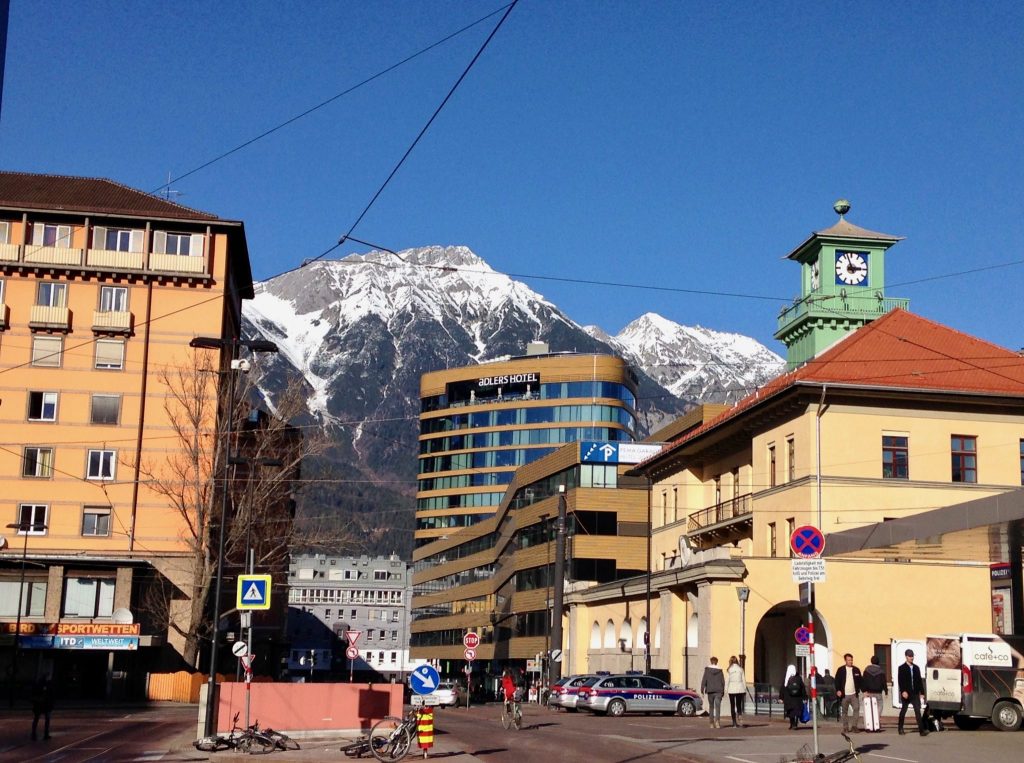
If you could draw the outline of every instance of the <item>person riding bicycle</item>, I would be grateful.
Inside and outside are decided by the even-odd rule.
[[[503,673],[501,684],[503,696],[504,703],[511,703],[515,701],[517,689],[516,682],[511,670],[506,668]]]

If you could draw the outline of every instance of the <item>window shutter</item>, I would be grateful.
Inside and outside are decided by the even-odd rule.
[[[205,234],[192,234],[191,237],[190,250],[189,255],[193,257],[204,257]]]
[[[121,368],[123,364],[123,342],[115,340],[98,340],[96,343],[96,360],[95,365],[99,368]]]
[[[134,253],[138,253],[143,251],[144,234],[144,230],[140,230],[136,229],[131,231],[130,242],[130,251]]]
[[[152,249],[153,253],[162,254],[166,254],[166,241],[167,235],[165,231],[153,231],[153,245]]]
[[[32,365],[50,367],[60,367],[61,361],[62,339],[58,337],[37,336],[33,337],[32,354]]]
[[[96,250],[105,250],[107,247],[106,241],[107,237],[107,227],[95,226],[94,225],[92,239],[92,248]]]

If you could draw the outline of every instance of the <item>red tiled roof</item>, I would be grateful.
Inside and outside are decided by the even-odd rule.
[[[903,310],[896,309],[865,325],[798,369],[778,376],[725,412],[670,445],[644,463],[655,460],[761,402],[802,382],[807,383],[924,391],[1024,397],[1024,357],[1014,352]]]
[[[0,206],[38,210],[49,210],[205,221],[218,221],[218,217],[206,212],[198,211],[106,179],[0,171]]]

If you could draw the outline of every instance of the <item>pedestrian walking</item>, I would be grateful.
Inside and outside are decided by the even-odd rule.
[[[708,712],[711,728],[721,728],[720,721],[720,711],[721,703],[725,690],[725,678],[722,670],[718,665],[718,657],[711,657],[709,665],[705,668],[701,682],[700,691],[708,696]]]
[[[732,727],[742,727],[741,721],[744,710],[746,691],[746,686],[744,672],[736,656],[732,656],[729,661],[729,665],[726,672],[726,692],[729,697]]]
[[[801,677],[797,672],[795,665],[788,665],[786,675],[780,693],[780,697],[783,702],[784,714],[790,721],[789,729],[794,730],[798,728],[799,720],[802,713],[804,700],[806,699],[806,687]]]
[[[885,673],[881,667],[877,656],[872,656],[869,665],[864,670],[861,683],[862,691],[862,706],[861,711],[865,732],[881,732],[880,721],[880,715],[882,704],[882,696],[887,693],[887,685]]]
[[[904,734],[904,721],[908,706],[913,707],[920,735],[927,736],[930,730],[922,723],[921,710],[921,700],[923,693],[923,683],[919,667],[914,664],[914,651],[908,648],[905,652],[905,663],[899,666],[897,676],[901,702],[901,708],[898,718],[898,734]]]
[[[31,698],[33,714],[31,737],[33,741],[37,740],[37,733],[40,717],[44,717],[44,740],[50,739],[50,724],[53,705],[53,692],[51,683],[49,679],[43,679],[36,682],[34,686]]]
[[[862,675],[860,669],[853,665],[853,655],[848,653],[844,655],[845,664],[838,669],[835,676],[836,695],[841,701],[840,710],[844,732],[858,732],[858,724],[857,719],[859,708],[859,696],[861,692]]]
[[[820,701],[820,714],[824,717],[830,717],[829,711],[832,701],[836,698],[835,693],[836,689],[835,678],[830,673],[829,669],[826,668],[823,675],[819,676],[817,680],[819,703]],[[839,719],[837,714],[836,720]]]

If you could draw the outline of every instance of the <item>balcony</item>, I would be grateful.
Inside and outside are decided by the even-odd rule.
[[[82,266],[83,249],[29,245],[25,247],[24,258],[25,263],[71,266]]]
[[[7,262],[16,262],[19,260],[21,247],[16,244],[0,243],[0,261]]]
[[[809,318],[814,319],[819,318],[831,321],[847,316],[868,318],[872,319],[898,308],[906,309],[909,304],[909,299],[893,298],[879,298],[872,292],[845,296],[837,295],[814,300],[804,300],[784,309],[778,318],[777,333],[796,322]],[[842,311],[842,315],[837,315],[837,311]]]
[[[687,535],[693,540],[698,548],[706,548],[736,539],[748,535],[752,525],[752,498],[750,493],[711,506],[689,515],[687,526]]]
[[[0,329],[4,329],[8,328],[7,315],[7,308],[4,302],[0,301]]]
[[[205,274],[207,269],[205,257],[195,257],[170,254],[164,254],[152,253],[150,257],[150,269],[156,271],[178,273]]]
[[[142,252],[133,252],[96,249],[89,249],[86,254],[86,266],[101,268],[113,268],[137,271],[143,269],[145,256]]]
[[[70,310],[66,307],[54,307],[42,305],[33,305],[30,312],[29,323],[30,328],[37,329],[47,329],[68,330],[70,326]]]
[[[130,334],[133,326],[132,313],[128,311],[97,311],[93,312],[93,320],[92,327],[94,331],[102,333],[121,333]]]

